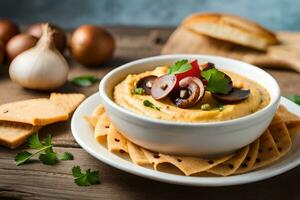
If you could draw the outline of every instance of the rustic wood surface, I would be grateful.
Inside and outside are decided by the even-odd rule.
[[[190,187],[167,184],[150,180],[129,174],[109,166],[93,158],[81,148],[75,141],[71,134],[70,126],[70,122],[64,122],[51,125],[44,128],[40,131],[42,139],[48,133],[52,133],[55,147],[58,152],[68,151],[74,154],[75,160],[61,162],[54,166],[49,166],[36,162],[20,166],[16,166],[14,162],[14,156],[25,147],[21,147],[15,150],[9,150],[0,146],[0,199],[184,199],[198,198],[205,199],[291,199],[299,199],[300,195],[300,166],[288,172],[273,178],[255,183],[237,186],[212,188],[200,187]],[[147,28],[125,27],[108,27],[117,39],[117,49],[114,59],[109,63],[97,68],[86,68],[75,62],[71,61],[71,70],[70,77],[83,74],[94,74],[100,77],[104,76],[108,71],[117,66],[132,60],[148,56],[158,55],[163,45],[168,37],[174,29],[172,28]],[[7,72],[7,66],[3,65],[0,71],[0,104],[13,101],[38,97],[47,97],[49,94],[22,89],[10,81]],[[80,165],[83,169],[90,168],[101,171],[102,184],[88,187],[79,187],[73,183],[73,179],[71,175],[71,169],[73,165]],[[300,94],[300,74],[290,71],[267,69],[279,82],[283,95],[296,94]],[[88,96],[97,91],[97,84],[87,88],[81,88],[68,84],[59,92],[82,92]]]

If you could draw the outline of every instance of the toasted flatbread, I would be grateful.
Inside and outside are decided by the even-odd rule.
[[[268,46],[272,45],[277,43],[278,41],[276,37],[273,33],[254,22],[237,16],[225,14],[213,13],[198,13],[188,17],[183,21],[182,25],[192,31],[218,39],[231,42],[237,44],[250,47],[261,50],[266,50]]]

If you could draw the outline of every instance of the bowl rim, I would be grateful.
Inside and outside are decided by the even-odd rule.
[[[197,127],[206,126],[204,127],[213,126],[217,127],[220,126],[231,125],[237,123],[242,123],[246,121],[251,121],[262,116],[273,108],[273,106],[278,104],[280,99],[280,88],[277,82],[270,74],[263,70],[251,64],[241,61],[233,59],[220,56],[211,55],[203,54],[170,54],[168,55],[163,55],[148,57],[140,59],[135,60],[124,64],[118,67],[111,71],[103,77],[99,85],[99,92],[101,100],[106,102],[110,106],[121,113],[128,115],[136,120],[141,120],[147,123],[150,123],[158,125],[184,126],[191,127]],[[268,105],[260,110],[250,114],[237,118],[223,121],[209,122],[185,122],[164,120],[162,119],[157,119],[137,113],[136,113],[117,104],[110,98],[109,98],[105,89],[107,80],[108,80],[115,74],[133,65],[147,62],[151,62],[155,60],[172,59],[179,57],[190,59],[220,59],[225,61],[234,62],[238,64],[247,65],[253,67],[257,71],[267,77],[275,83],[272,85],[272,89],[275,95],[275,97],[271,99]]]

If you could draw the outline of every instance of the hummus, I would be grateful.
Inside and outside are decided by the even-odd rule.
[[[201,105],[205,104],[218,105],[218,102],[211,96],[210,92],[206,92],[204,97],[199,104],[191,108],[186,109],[180,108],[175,105],[167,98],[160,100],[156,100],[150,95],[144,95],[132,94],[132,91],[135,87],[136,82],[142,78],[151,75],[161,76],[167,74],[168,66],[164,66],[162,67],[158,67],[153,70],[138,74],[130,74],[121,82],[115,86],[113,97],[114,101],[119,105],[136,113],[154,118],[172,121],[193,122],[210,122],[223,121],[238,118],[255,112],[266,106],[270,101],[270,97],[266,89],[257,83],[244,77],[231,72],[225,71],[226,74],[230,76],[233,81],[233,85],[236,87],[241,87],[244,89],[250,89],[250,95],[247,99],[235,104],[229,104],[223,105],[221,110],[219,106],[214,106],[209,110],[201,110]],[[144,106],[143,102],[146,100],[152,102],[155,106],[161,108],[158,110]]]

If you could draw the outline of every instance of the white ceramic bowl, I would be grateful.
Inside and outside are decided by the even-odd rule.
[[[274,78],[264,71],[252,65],[236,60],[221,57],[205,55],[164,55],[162,56],[151,57],[134,61],[121,66],[108,73],[102,80],[99,87],[101,101],[105,108],[112,122],[123,135],[133,142],[141,146],[154,151],[164,153],[182,155],[193,155],[210,156],[227,153],[231,152],[252,142],[262,134],[271,121],[279,104],[280,94],[280,90],[278,85]],[[270,103],[264,108],[252,114],[239,118],[231,120],[219,122],[198,123],[176,122],[155,119],[135,113],[116,104],[112,99],[112,93],[115,85],[125,78],[129,74],[139,73],[153,69],[158,66],[173,63],[182,59],[196,59],[200,62],[214,62],[219,69],[231,71],[257,82],[266,88],[270,95],[271,99]]]

